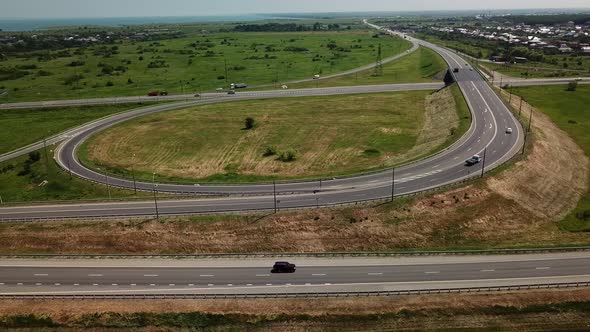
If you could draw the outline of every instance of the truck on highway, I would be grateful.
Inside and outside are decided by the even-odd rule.
[[[168,92],[166,91],[150,91],[149,93],[148,91],[148,96],[154,97],[157,96],[167,96],[168,94]]]
[[[230,85],[230,89],[234,90],[235,89],[243,89],[248,87],[248,85],[244,83],[233,83]]]

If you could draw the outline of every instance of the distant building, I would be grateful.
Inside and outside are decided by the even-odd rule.
[[[590,55],[590,46],[583,46],[581,49],[582,53]]]
[[[566,44],[561,44],[560,48],[559,46],[559,51],[563,53],[571,53],[573,51],[572,48],[571,48]]]

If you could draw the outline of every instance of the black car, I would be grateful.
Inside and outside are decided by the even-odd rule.
[[[296,270],[296,265],[288,262],[276,262],[273,267],[271,271],[271,273],[294,273]]]

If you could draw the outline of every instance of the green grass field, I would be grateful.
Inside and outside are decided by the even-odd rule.
[[[236,182],[344,174],[395,164],[432,151],[410,151],[416,143],[424,122],[425,97],[431,92],[417,91],[384,94],[299,98],[241,102],[211,105],[147,116],[109,129],[90,139],[80,150],[81,159],[90,166],[105,167],[115,174],[130,176],[129,171],[134,166],[138,177],[151,180],[154,171],[160,179],[177,181],[190,180],[221,182]],[[278,161],[281,152],[294,151],[297,159],[291,162]],[[258,126],[251,130],[243,130],[245,117],[255,117]],[[456,114],[453,96],[449,94],[451,100],[447,112]],[[273,147],[277,154],[264,156],[268,147]],[[447,139],[448,131],[446,127],[443,142]]]
[[[4,129],[0,133],[0,154],[12,151],[56,134],[68,129],[91,121],[106,116],[144,106],[146,104],[133,103],[131,104],[121,104],[90,106],[81,106],[27,109],[5,110],[0,110],[0,127]]]
[[[525,78],[551,78],[568,77],[587,76],[589,72],[578,70],[577,71],[571,70],[564,70],[558,67],[543,63],[530,63],[521,65],[517,65],[488,63],[482,63],[482,65],[490,69],[512,77]]]
[[[576,92],[568,92],[563,84],[555,86],[530,87],[522,88],[514,88],[514,93],[522,96],[531,104],[548,115],[557,126],[569,134],[579,146],[583,149],[587,156],[590,156],[590,107],[590,86],[584,85],[579,85]],[[575,211],[565,218],[561,223],[562,228],[571,231],[590,231],[590,193],[587,193],[579,203]]]
[[[165,90],[171,93],[185,93],[211,90],[221,87],[228,87],[230,83],[246,83],[252,86],[312,77],[316,74],[327,75],[369,64],[376,60],[378,45],[382,46],[383,57],[388,57],[405,51],[410,48],[410,43],[399,38],[383,37],[373,38],[374,32],[366,30],[333,32],[269,33],[221,33],[201,35],[155,42],[125,42],[113,46],[95,45],[90,47],[49,52],[49,58],[35,53],[25,53],[0,63],[0,94],[4,91],[9,94],[0,98],[0,103],[31,100],[73,99],[91,97],[135,95],[144,95],[153,90]]]
[[[91,183],[74,177],[70,179],[69,174],[58,167],[52,158],[54,146],[48,146],[47,160],[43,149],[39,151],[41,158],[27,167],[28,155],[17,158],[0,164],[0,196],[4,204],[16,202],[67,200],[79,200],[108,199],[109,195],[106,186]],[[135,197],[133,191],[127,191],[110,188],[111,197],[119,199]],[[148,195],[139,192],[138,196]],[[29,167],[28,173],[24,170]]]
[[[339,86],[365,85],[376,84],[413,83],[431,82],[435,81],[434,76],[440,73],[448,67],[446,63],[438,54],[431,50],[421,46],[417,51],[402,58],[386,64],[383,67],[383,74],[378,76],[374,76],[375,70],[373,69],[367,70],[354,74],[334,78],[303,83],[292,84],[288,87],[292,88],[326,87]],[[442,78],[437,80],[441,82]]]

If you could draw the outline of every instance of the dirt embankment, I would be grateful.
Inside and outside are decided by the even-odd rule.
[[[148,327],[152,330],[164,330],[174,327],[193,327],[192,320],[214,330],[226,328],[270,331],[278,329],[292,331],[322,330],[331,331],[352,331],[372,328],[376,329],[431,330],[461,328],[481,329],[488,327],[500,327],[504,330],[526,329],[543,327],[580,328],[588,327],[589,315],[587,309],[590,298],[590,289],[528,292],[510,294],[447,295],[380,298],[329,299],[222,300],[195,301],[191,300],[175,301],[107,301],[17,300],[0,302],[0,322],[12,316],[34,315],[41,318],[49,318],[52,324],[62,327]],[[224,315],[225,319],[206,315]],[[167,316],[157,316],[163,312]]]

